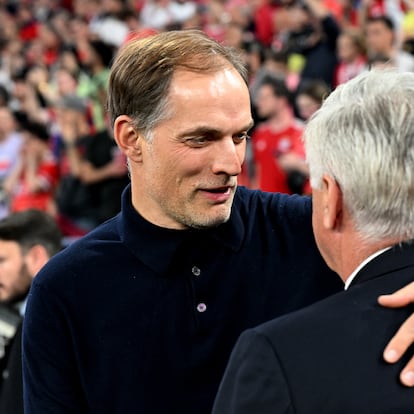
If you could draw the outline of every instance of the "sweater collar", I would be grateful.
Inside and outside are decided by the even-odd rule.
[[[160,275],[166,274],[179,249],[186,245],[190,245],[196,248],[199,240],[203,240],[203,244],[206,245],[206,240],[210,239],[212,245],[218,244],[233,251],[238,251],[241,247],[244,238],[245,228],[239,212],[239,191],[236,192],[231,214],[229,221],[215,228],[204,230],[189,229],[187,230],[177,230],[164,228],[154,225],[143,218],[132,206],[131,185],[129,184],[124,191],[122,195],[122,206],[121,213],[117,219],[117,223],[121,240],[133,254],[147,266]]]

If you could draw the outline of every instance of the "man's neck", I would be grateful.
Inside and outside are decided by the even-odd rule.
[[[346,244],[349,248],[342,249],[343,254],[341,260],[341,269],[338,269],[338,273],[346,285],[349,285],[351,281],[349,280],[351,276],[355,276],[367,263],[381,253],[399,242],[399,239],[389,239],[374,243],[368,243],[358,238],[358,240],[354,239],[349,239]]]
[[[345,290],[347,289],[358,274],[360,270],[362,270],[367,264],[378,256],[380,255],[391,248],[393,246],[389,246],[387,247],[379,250],[375,252],[369,256],[358,265],[356,269],[352,272],[346,280],[344,280],[345,284],[344,288]]]

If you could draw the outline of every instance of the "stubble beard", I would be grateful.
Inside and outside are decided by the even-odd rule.
[[[230,219],[233,202],[234,198],[234,193],[233,195],[226,204],[220,207],[226,208],[226,210],[222,212],[213,213],[209,214],[208,213],[196,212],[194,209],[186,214],[186,212],[176,212],[172,215],[175,216],[175,220],[182,224],[184,226],[188,228],[199,230],[205,230],[217,227],[225,223]]]

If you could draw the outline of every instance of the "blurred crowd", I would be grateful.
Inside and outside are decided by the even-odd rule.
[[[126,160],[116,147],[106,113],[106,88],[111,62],[118,49],[131,38],[165,30],[198,28],[218,41],[239,49],[244,56],[249,70],[252,109],[256,123],[252,131],[240,184],[269,191],[305,194],[309,192],[304,149],[301,138],[305,123],[332,89],[371,67],[396,67],[402,71],[414,71],[414,0],[192,0],[0,0],[0,171],[0,219],[11,212],[35,208],[50,213],[56,220],[66,238],[79,237],[118,212],[120,207],[120,194],[129,180]]]

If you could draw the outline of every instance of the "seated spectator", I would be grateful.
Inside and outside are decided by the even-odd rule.
[[[401,39],[402,45],[402,49],[414,56],[414,0],[405,0],[405,5],[406,3],[408,9],[403,18],[401,26]]]
[[[303,124],[294,117],[292,97],[283,80],[268,75],[262,81],[257,95],[256,104],[258,115],[266,120],[258,125],[252,133],[252,141],[256,175],[254,185],[265,191],[289,193],[302,193],[304,180],[298,186],[295,179],[295,185],[289,180],[290,176],[298,171],[306,174],[307,170],[303,145],[301,139],[303,131]]]
[[[294,2],[288,9],[288,29],[281,34],[282,36],[281,48],[291,54],[293,53],[301,55],[306,59],[301,74],[301,79],[304,83],[311,79],[323,79],[329,86],[333,86],[334,74],[337,63],[336,52],[336,40],[340,32],[339,26],[335,19],[327,8],[318,0],[306,0],[303,2]]]
[[[40,83],[47,81],[48,73],[44,71],[44,68],[33,65],[35,66],[25,66],[16,71],[12,76],[12,80],[10,106],[15,113],[21,114],[22,117],[28,117],[38,123],[46,123],[49,118],[48,110],[45,104],[45,100],[38,87]]]
[[[24,139],[24,143],[21,150],[18,161],[8,177],[4,182],[4,189],[10,197],[10,211],[15,212],[31,209],[37,209],[46,212],[56,218],[55,192],[59,179],[59,171],[57,162],[50,148],[49,140],[50,136],[48,131],[44,125],[30,120],[21,121],[21,128]]]
[[[89,25],[91,33],[97,36],[102,41],[112,46],[117,47],[121,46],[125,40],[129,30],[127,25],[123,18],[124,15],[127,10],[125,1],[119,0],[113,0],[109,1],[98,2],[100,7],[98,13],[96,13],[90,21],[90,25]]]
[[[357,10],[358,18],[358,23],[360,27],[364,27],[368,19],[386,16],[389,18],[398,33],[403,19],[404,14],[404,10],[409,1],[405,0],[360,0],[356,6]]]
[[[263,45],[267,47],[270,47],[279,29],[275,23],[278,19],[277,18],[282,5],[277,2],[270,0],[258,0],[260,1],[251,2],[252,6],[253,17],[254,27],[254,34],[256,39]]]
[[[328,97],[331,92],[331,90],[325,82],[321,80],[312,80],[301,86],[296,95],[296,107],[301,119],[306,123],[321,106],[324,100]],[[301,158],[295,170],[296,171],[290,173],[289,180],[292,186],[298,187],[302,189],[301,194],[311,194],[311,189],[308,177],[308,169],[303,167]],[[287,168],[292,167],[296,158],[291,155],[287,154],[280,160],[282,167]]]
[[[13,113],[7,106],[2,106],[0,109],[0,218],[5,217],[9,212],[9,198],[7,193],[4,189],[4,182],[14,169],[19,158],[20,151],[23,141],[21,134],[17,129],[17,123]]]
[[[414,56],[402,50],[399,46],[397,40],[397,36],[394,24],[390,18],[386,16],[379,16],[367,19],[365,27],[366,36],[367,54],[369,59],[376,55],[380,54],[388,57],[393,66],[400,71],[414,71]]]
[[[257,91],[263,78],[268,75],[272,75],[283,79],[287,87],[292,93],[295,92],[299,84],[300,80],[299,70],[293,69],[291,63],[292,59],[292,55],[290,55],[285,51],[278,51],[271,48],[263,51],[263,59],[260,66],[256,71],[256,75],[250,83],[250,90],[252,95],[252,99],[255,100]]]
[[[178,27],[186,21],[192,18],[195,14],[197,10],[196,2],[190,1],[185,1],[181,0],[177,1],[167,0],[147,0],[141,10],[140,17],[141,22],[144,27],[152,28],[158,30],[165,30],[174,27]]]
[[[82,74],[79,79],[77,94],[88,99],[92,106],[92,117],[94,126],[97,132],[106,128],[105,114],[106,96],[107,85],[109,74],[109,68],[113,57],[114,51],[113,47],[100,40],[82,39],[77,45],[79,53],[81,57],[81,61],[87,72]]]
[[[310,81],[301,87],[297,93],[296,98],[296,104],[300,116],[303,121],[308,121],[313,114],[320,108],[323,102],[330,94],[331,90],[323,81],[318,80]]]
[[[339,1],[335,0],[323,0],[324,5],[332,12],[336,20],[340,26],[343,31],[349,28],[358,28],[358,15],[357,6],[353,0],[343,0]]]
[[[67,95],[62,98],[57,107],[57,126],[60,135],[58,148],[61,170],[61,178],[57,193],[57,201],[59,213],[59,221],[65,236],[81,236],[120,211],[120,200],[121,192],[129,181],[126,160],[117,151],[115,142],[107,129],[96,133],[92,132],[89,123],[86,101],[76,95]]]
[[[354,29],[345,29],[339,36],[337,40],[337,55],[339,63],[336,68],[334,83],[334,87],[346,82],[359,74],[363,71],[367,69],[367,59],[365,46],[361,31]]]
[[[44,264],[55,254],[61,250],[61,233],[54,219],[47,214],[38,210],[28,210],[21,212],[13,213],[0,221],[0,249],[1,253],[0,270],[0,344],[4,343],[6,347],[0,346],[0,413],[5,414],[23,414],[23,389],[21,355],[22,321],[25,311],[26,299],[33,279]]]

